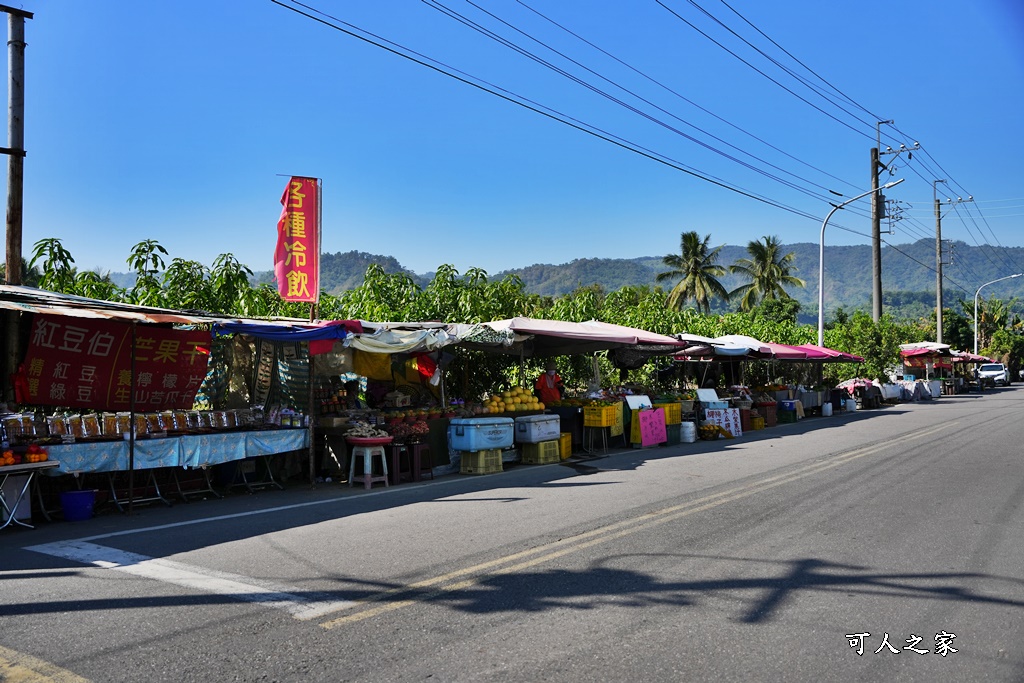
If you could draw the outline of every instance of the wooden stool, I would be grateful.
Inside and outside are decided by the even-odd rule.
[[[389,457],[389,480],[391,484],[396,485],[403,481],[415,481],[415,470],[413,469],[412,456],[410,451],[410,447],[404,444],[393,444],[387,446]],[[403,470],[402,465],[403,455],[408,467]]]
[[[384,482],[385,486],[389,486],[388,475],[388,469],[384,447],[380,445],[354,445],[351,450],[349,468],[349,487],[353,486],[356,480],[362,481],[365,489],[370,489],[373,482]],[[373,475],[373,457],[379,457],[383,475]],[[355,476],[355,462],[357,458],[362,458],[363,464],[363,475]]]
[[[430,480],[434,479],[432,457],[428,443],[420,443],[418,444],[413,444],[409,446],[411,457],[411,468],[413,481],[421,481],[425,475],[429,475]]]

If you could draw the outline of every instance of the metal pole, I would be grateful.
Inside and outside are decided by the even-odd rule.
[[[131,392],[129,401],[130,415],[129,462],[129,487],[128,516],[134,515],[134,478],[136,423],[136,376],[137,332],[137,323],[133,320],[131,324],[131,334],[132,340],[131,349],[130,380]]]
[[[974,303],[974,354],[977,355],[978,353],[979,326],[978,325],[978,307],[980,292],[983,287],[1005,280],[1024,276],[1024,273],[1018,273],[987,282],[981,285],[976,292]]]
[[[880,190],[890,188],[904,181],[903,179],[888,183],[880,188],[874,188],[834,206],[822,223],[820,238],[819,255],[818,317],[818,345],[823,347],[823,306],[824,302],[823,287],[824,249],[824,237],[827,224],[832,215],[838,210],[855,201]]]

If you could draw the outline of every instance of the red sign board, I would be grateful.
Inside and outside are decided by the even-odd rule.
[[[24,375],[28,382],[28,403],[99,410],[126,411],[131,407],[132,375],[132,325],[111,321],[38,314],[33,317],[32,331],[24,364]],[[197,391],[207,373],[211,335],[209,331],[189,331],[136,325],[135,356],[135,410],[191,409]]]
[[[283,207],[278,223],[278,237],[274,257],[274,268],[280,296],[286,301],[307,302],[317,302],[319,293],[319,186],[316,178],[291,177],[281,199]]]

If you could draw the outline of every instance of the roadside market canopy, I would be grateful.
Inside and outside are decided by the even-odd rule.
[[[473,332],[459,333],[461,343],[469,347],[532,357],[547,357],[561,355],[585,354],[597,351],[630,347],[650,351],[652,355],[676,353],[690,344],[676,337],[658,334],[635,328],[611,324],[593,320],[581,323],[575,322],[516,317],[480,324],[496,334],[494,339],[482,340]]]
[[[215,324],[214,329],[217,333],[246,334],[258,338],[279,341],[308,341],[311,355],[317,355],[336,350],[335,343],[340,343],[342,348],[351,348],[372,353],[420,353],[433,351],[458,341],[450,325],[443,323],[383,323],[358,320],[300,322],[268,324],[261,321],[232,321]]]
[[[853,354],[812,344],[795,345],[793,348],[804,350],[809,354],[807,360],[825,362],[864,362],[864,358]]]
[[[951,356],[953,353],[949,345],[935,342],[914,342],[900,345],[900,355],[906,358],[912,357],[931,356]]]
[[[191,312],[107,301],[53,292],[32,287],[11,285],[0,285],[0,308],[25,313],[44,314],[140,323],[188,325],[205,324],[226,320],[228,316],[218,316],[202,312]]]
[[[969,362],[984,363],[996,362],[992,359],[982,355],[964,351],[965,352],[955,352],[950,362],[954,362],[967,363]]]
[[[751,359],[774,360],[807,360],[812,353],[806,350],[787,345],[764,342],[746,335],[724,335],[716,338],[704,338],[706,342],[703,348],[695,348],[687,349],[683,356],[682,360],[690,360],[699,359],[715,356],[730,357],[738,360]]]

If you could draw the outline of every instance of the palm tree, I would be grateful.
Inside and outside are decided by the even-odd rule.
[[[710,234],[701,239],[695,231],[681,233],[680,254],[669,254],[662,258],[664,265],[672,269],[658,274],[655,280],[659,282],[678,279],[669,295],[668,306],[675,310],[680,310],[686,301],[692,299],[704,313],[708,313],[710,308],[710,299],[717,296],[728,302],[730,296],[717,278],[725,274],[727,269],[717,263],[721,247],[709,249]]]
[[[749,242],[746,249],[751,258],[740,258],[730,268],[731,273],[740,275],[750,281],[729,293],[730,298],[740,297],[740,310],[749,311],[763,300],[780,300],[793,298],[785,291],[785,286],[805,287],[805,282],[791,274],[795,271],[793,264],[794,253],[781,254],[781,244],[777,236],[766,236],[758,240]]]

